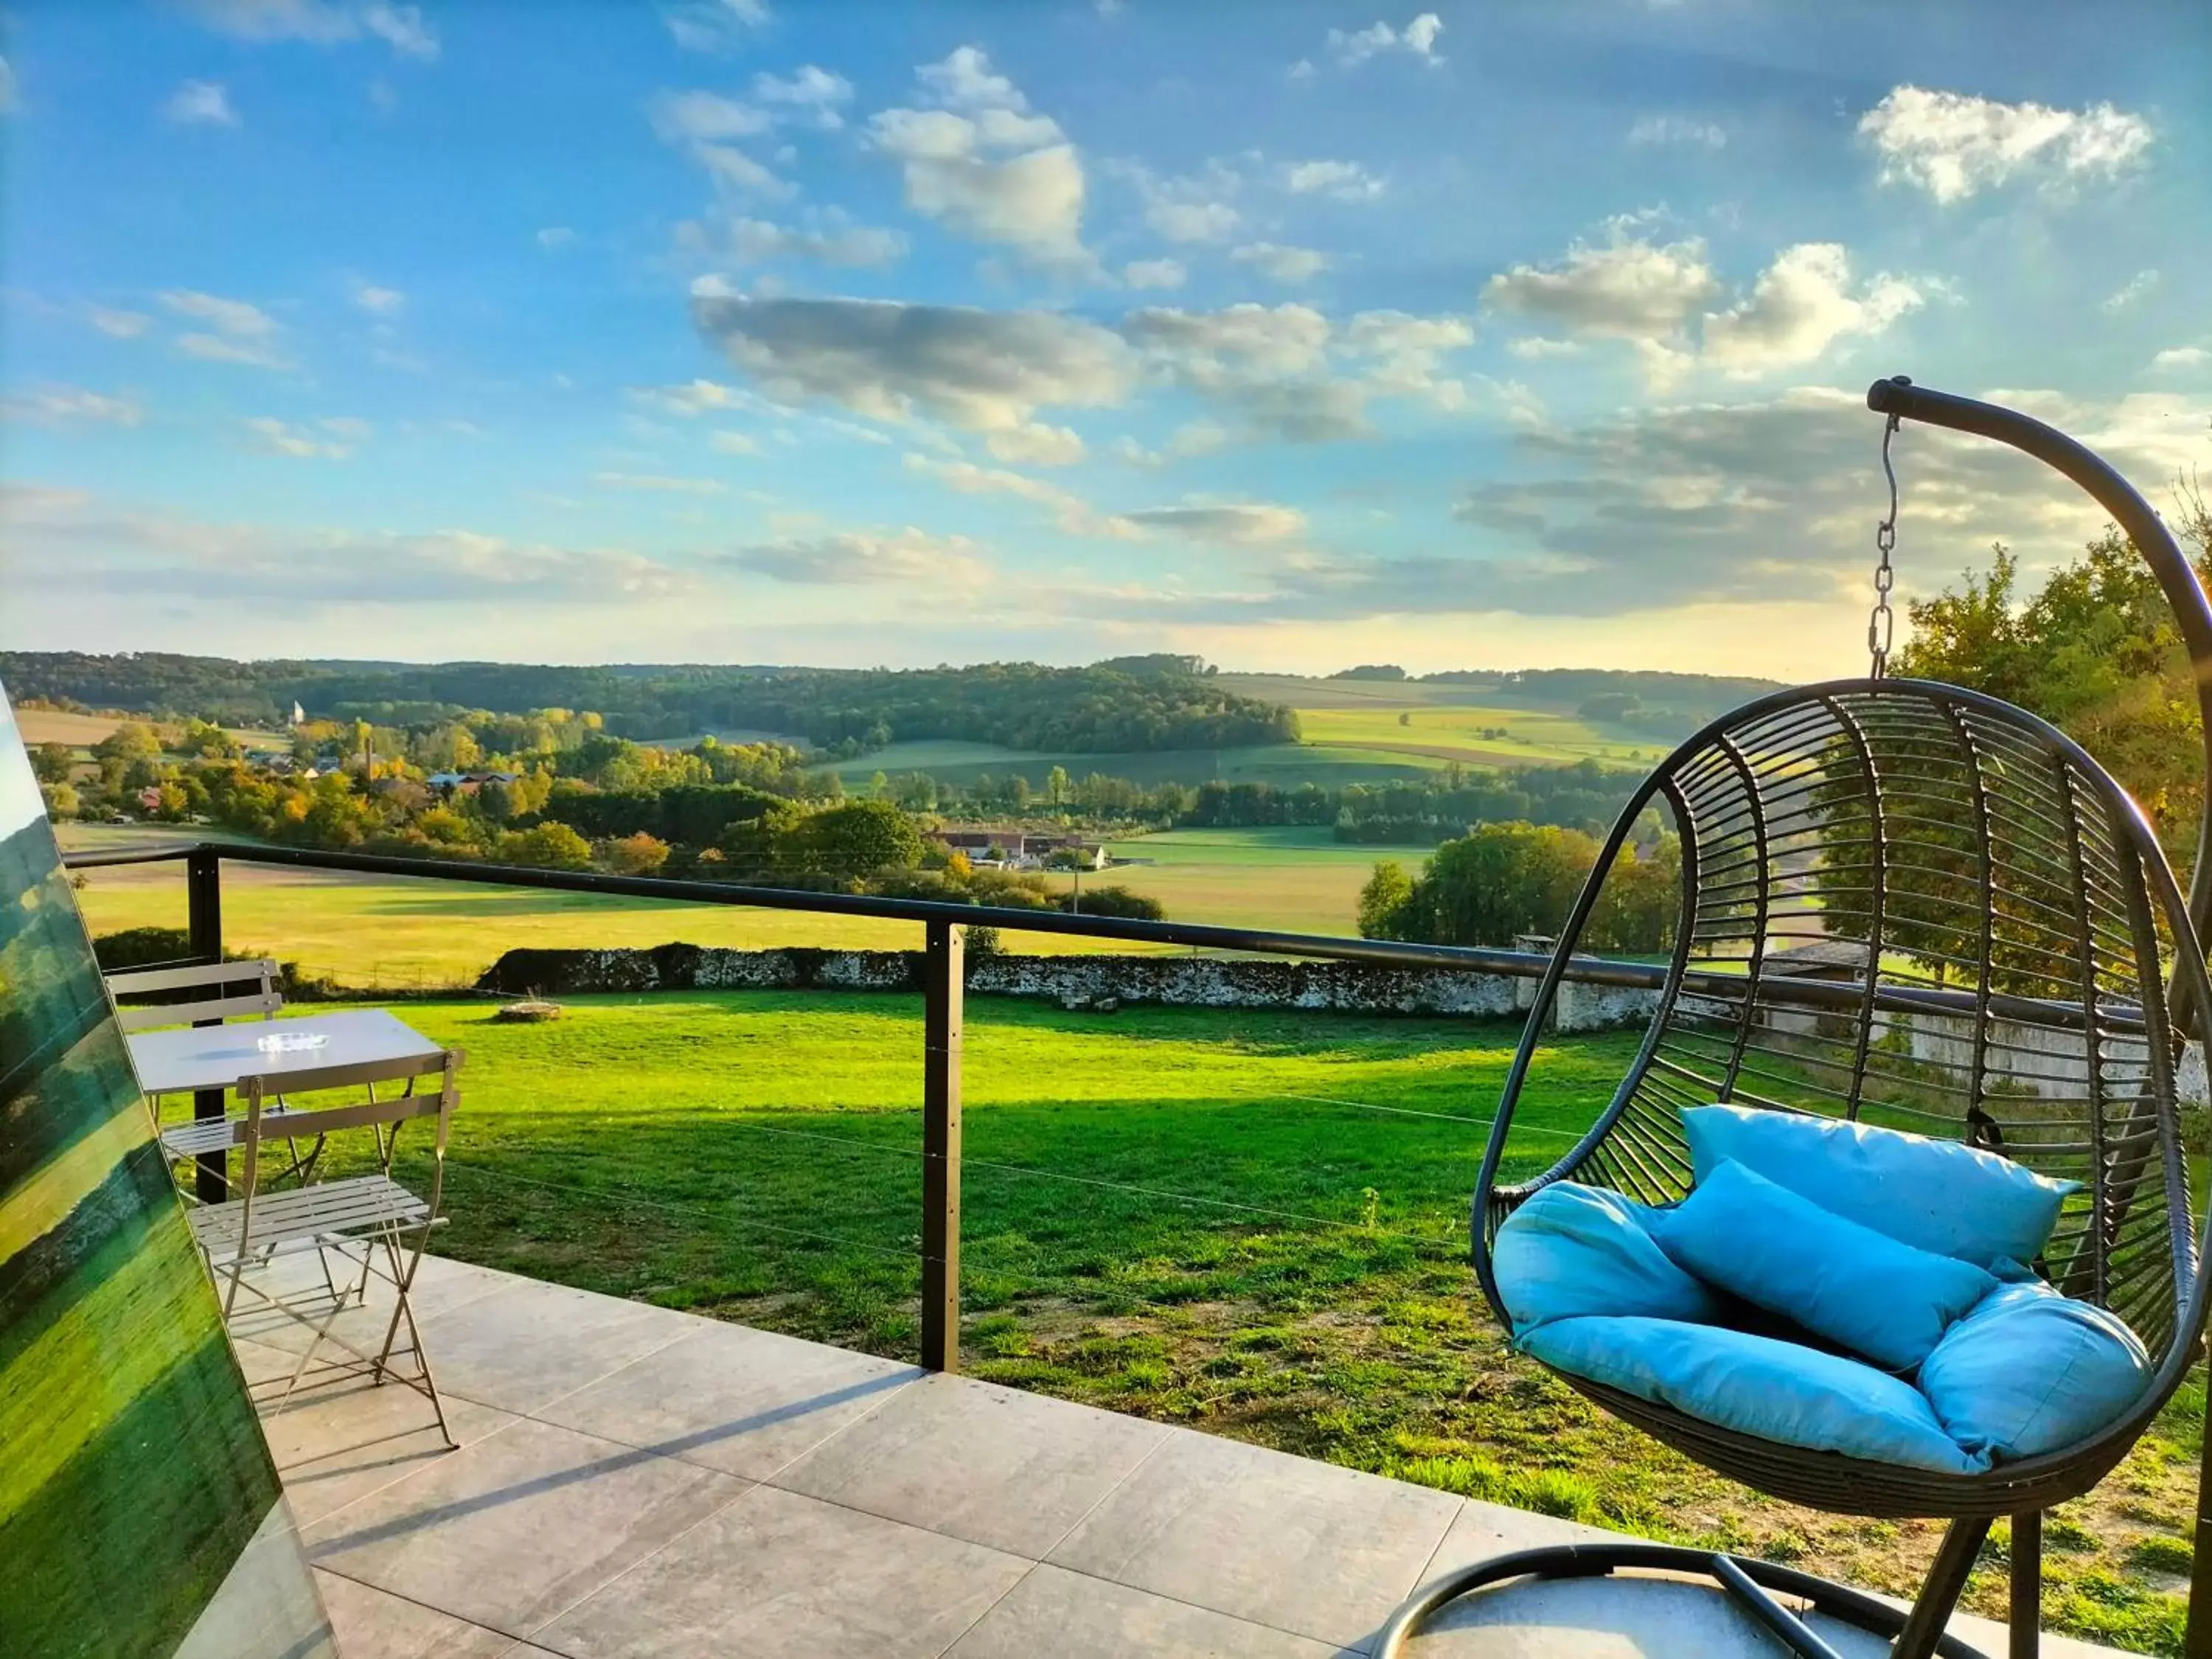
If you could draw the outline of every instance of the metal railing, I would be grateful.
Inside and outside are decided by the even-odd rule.
[[[222,954],[222,864],[228,862],[722,906],[738,906],[918,923],[926,930],[921,968],[924,1010],[921,1362],[931,1370],[957,1370],[959,1353],[963,1043],[965,932],[970,927],[1404,968],[1442,969],[1534,979],[1547,971],[1549,957],[1527,951],[1424,944],[885,897],[242,844],[203,842],[70,855],[64,861],[73,871],[170,861],[185,865],[190,960],[216,963]],[[1660,964],[1580,956],[1567,963],[1562,977],[1577,983],[1656,991],[1665,986],[1668,969]],[[1859,1006],[1864,991],[1854,982],[1793,980],[1778,995],[1814,1006]],[[1974,1000],[1966,993],[1885,988],[1877,1000],[1905,1010],[1972,1012]],[[1741,995],[1741,976],[1691,969],[1682,988]],[[226,1192],[221,1162],[204,1162],[198,1182],[203,1199],[218,1202]],[[220,1118],[226,1107],[217,1090],[195,1095],[195,1117]]]

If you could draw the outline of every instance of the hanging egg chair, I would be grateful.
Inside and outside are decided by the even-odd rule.
[[[1447,1575],[1401,1607],[1375,1651],[1388,1659],[1422,1623],[1461,1596],[1515,1579],[1657,1569],[1709,1577],[1793,1652],[1821,1656],[1835,1650],[1778,1595],[1885,1637],[1899,1659],[1974,1651],[1943,1632],[1993,1519],[2011,1517],[2012,1656],[2036,1652],[2042,1512],[2088,1491],[2124,1457],[2198,1357],[2208,1306],[2184,1149],[2179,1072],[2212,1000],[2199,935],[2212,891],[2202,845],[2188,902],[2141,811],[2089,754],[2048,722],[1991,696],[1942,684],[1885,678],[1891,518],[1882,529],[1872,676],[1767,695],[1715,721],[1677,749],[1632,795],[1557,941],[1502,1094],[1474,1198],[1474,1259],[1486,1300],[1511,1330],[1492,1248],[1502,1224],[1540,1190],[1570,1181],[1664,1211],[1696,1184],[1681,1112],[1712,1103],[1877,1125],[1976,1147],[2074,1186],[2034,1271],[2051,1289],[2118,1316],[2148,1351],[2151,1380],[2131,1407],[2076,1443],[1961,1474],[1779,1443],[1553,1366],[1554,1374],[1599,1405],[1708,1468],[1770,1496],[1836,1514],[1950,1522],[1919,1599],[1910,1613],[1809,1575],[1750,1559],[1651,1544],[1580,1545],[1521,1553]],[[1682,903],[1652,1023],[1608,1104],[1571,1152],[1531,1181],[1500,1179],[1518,1105],[1541,1078],[1550,1016],[1615,862],[1657,808],[1680,838]],[[2123,479],[2072,440],[2014,412],[1888,380],[1869,392],[1890,434],[1905,418],[1994,437],[2058,466],[2105,504],[2158,572],[2208,699],[2212,699],[2212,611],[2170,533]]]

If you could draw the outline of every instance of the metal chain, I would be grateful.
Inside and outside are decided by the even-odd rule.
[[[1888,514],[1878,524],[1875,538],[1878,556],[1875,574],[1875,598],[1869,623],[1868,642],[1871,658],[1870,678],[1879,680],[1886,677],[1887,659],[1893,640],[1894,618],[1890,602],[1893,577],[1891,562],[1899,506],[1898,485],[1891,456],[1891,439],[1899,428],[1900,417],[1893,412],[1887,418],[1882,439],[1881,459],[1889,489]]]

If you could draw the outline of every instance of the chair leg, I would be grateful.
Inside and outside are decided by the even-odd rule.
[[[2015,1516],[2012,1518],[2008,1652],[2009,1659],[2038,1659],[2039,1650],[2040,1594],[2042,1571],[2042,1514],[2039,1511]]]
[[[1891,1659],[1931,1659],[1966,1585],[1966,1580],[1991,1523],[1988,1519],[1960,1519],[1954,1521],[1947,1530],[1920,1595],[1891,1650]]]

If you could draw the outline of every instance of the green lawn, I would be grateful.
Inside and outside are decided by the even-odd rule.
[[[981,998],[969,1004],[965,1057],[964,1358],[975,1375],[1565,1516],[1753,1552],[1907,1594],[1934,1547],[1933,1526],[1829,1518],[1770,1502],[1709,1474],[1601,1415],[1507,1350],[1480,1304],[1464,1260],[1465,1206],[1515,1032],[1464,1022],[1164,1009],[1093,1017]],[[449,1175],[455,1221],[439,1248],[468,1260],[904,1358],[915,1352],[921,1006],[911,996],[702,994],[578,1000],[550,1026],[496,1025],[477,1002],[412,1004],[406,1017],[469,1054]],[[2063,1510],[2051,1526],[2046,1618],[2061,1628],[2151,1651],[2177,1651],[2203,1395],[2198,1388],[2093,1497]],[[1562,1043],[1517,1126],[1511,1170],[1531,1173],[1554,1160],[1609,1091],[1635,1041],[1624,1034]],[[2002,1613],[2001,1538],[1970,1589],[1974,1607]]]
[[[1414,865],[1427,855],[1424,848],[1397,849],[1337,843],[1327,828],[1247,830],[1179,830],[1114,843],[1114,857],[1135,860],[1095,878],[1158,897],[1170,917],[1235,926],[1337,934],[1356,933],[1358,895],[1378,859],[1394,857]]]

